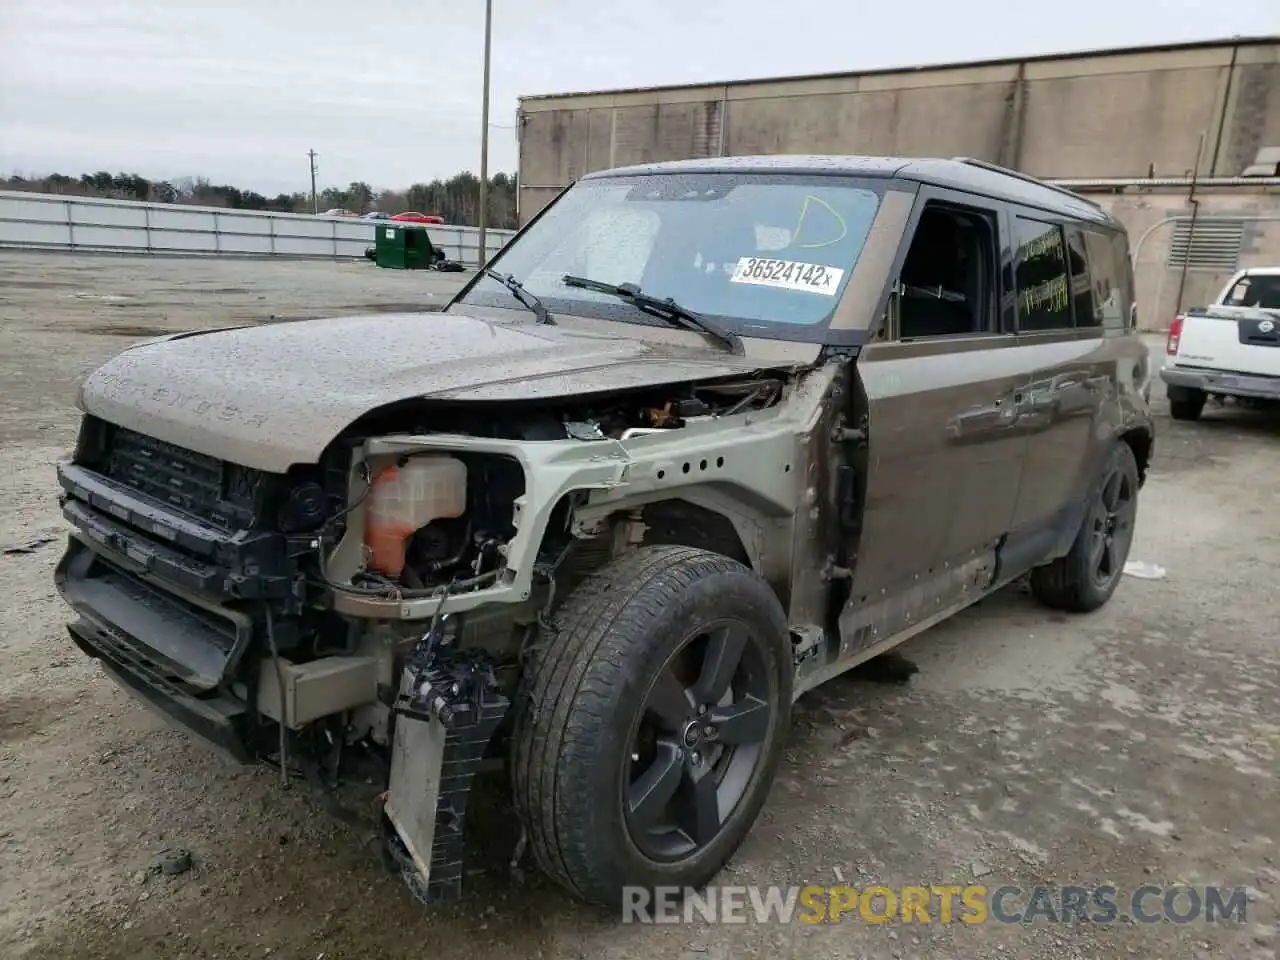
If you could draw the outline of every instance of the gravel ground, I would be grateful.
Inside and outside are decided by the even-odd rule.
[[[1247,411],[1211,409],[1198,425],[1174,424],[1160,395],[1157,452],[1142,504],[1133,558],[1166,567],[1164,580],[1127,579],[1105,610],[1080,619],[1049,614],[1014,587],[902,647],[920,671],[904,684],[877,683],[862,675],[836,681],[799,704],[784,764],[762,819],[722,879],[726,883],[965,884],[1113,884],[1122,890],[1179,882],[1249,887],[1247,921],[1215,924],[921,925],[628,925],[571,903],[537,877],[480,876],[464,903],[426,912],[304,788],[282,793],[270,771],[234,767],[132,701],[69,644],[51,577],[62,535],[51,469],[74,440],[73,388],[81,375],[134,338],[174,329],[441,302],[456,278],[379,271],[367,264],[226,262],[0,254],[0,549],[33,544],[31,552],[0,555],[0,871],[0,956],[29,958],[237,957],[700,958],[1221,958],[1275,958],[1280,890],[1280,618],[1274,585],[1280,562],[1280,420]],[[193,868],[172,877],[153,869],[173,846],[191,851]]]

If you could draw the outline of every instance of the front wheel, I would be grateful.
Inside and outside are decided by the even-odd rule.
[[[1136,519],[1139,484],[1139,472],[1134,453],[1127,443],[1118,440],[1107,460],[1088,507],[1084,521],[1068,554],[1032,571],[1030,584],[1035,597],[1047,606],[1072,612],[1088,612],[1098,609],[1109,600],[1119,583],[1132,541]]]
[[[542,870],[577,897],[602,905],[621,905],[626,887],[700,887],[710,880],[743,841],[766,798],[790,719],[791,663],[789,634],[783,610],[769,586],[739,562],[698,548],[662,546],[644,548],[613,563],[578,586],[555,615],[553,636],[541,638],[540,651],[526,667],[517,708],[513,769],[514,797],[532,850]]]

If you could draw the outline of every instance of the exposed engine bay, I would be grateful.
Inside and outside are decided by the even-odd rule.
[[[356,497],[367,497],[364,568],[351,579],[357,589],[403,596],[452,584],[451,592],[475,587],[501,564],[502,546],[513,533],[513,504],[525,491],[523,474],[515,460],[493,455],[458,453],[446,455],[430,454],[364,470],[362,479],[367,486]],[[411,407],[385,410],[352,426],[354,436],[404,433],[423,436],[445,433],[526,441],[620,441],[771,406],[782,396],[783,380],[766,378],[691,386],[679,396],[667,390],[657,395],[638,394],[520,412],[513,417],[510,406],[496,404],[414,411]],[[559,538],[545,544],[549,557],[568,546],[567,528],[561,525]]]

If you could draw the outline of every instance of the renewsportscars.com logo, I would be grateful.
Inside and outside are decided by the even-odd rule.
[[[623,923],[670,924],[688,923],[765,924],[866,922],[1001,924],[1050,923],[1188,923],[1246,922],[1247,888],[1179,885],[1163,886],[1145,885],[1126,893],[1114,886],[1020,886],[951,885],[886,887],[878,885],[865,887],[808,885],[804,886],[713,886],[702,890],[674,887],[629,887],[624,890]]]

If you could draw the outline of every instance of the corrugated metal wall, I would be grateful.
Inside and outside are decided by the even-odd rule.
[[[375,229],[396,225],[383,221],[208,208],[6,191],[0,191],[0,247],[147,253],[165,255],[253,256],[291,258],[360,258],[373,242]],[[433,243],[449,257],[471,265],[479,263],[479,235],[475,227],[431,225],[427,231]],[[489,228],[485,245],[490,256],[508,240],[514,231]]]

